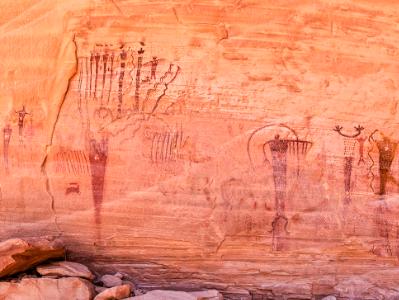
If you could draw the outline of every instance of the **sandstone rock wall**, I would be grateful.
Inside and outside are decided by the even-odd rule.
[[[2,130],[1,198],[0,203],[1,237],[50,234],[62,236],[77,259],[91,257],[93,267],[101,269],[122,269],[146,284],[185,287],[197,285],[222,289],[227,293],[290,294],[308,298],[312,295],[324,295],[350,283],[353,275],[366,277],[374,269],[393,281],[390,270],[396,266],[399,253],[398,200],[399,159],[396,149],[398,141],[398,5],[390,1],[116,1],[34,1],[1,2],[0,33],[1,70],[0,115]]]

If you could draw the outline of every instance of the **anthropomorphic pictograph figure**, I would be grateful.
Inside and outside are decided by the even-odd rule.
[[[18,114],[18,123],[19,133],[20,143],[24,142],[23,141],[23,132],[25,119],[26,115],[30,115],[29,114],[25,109],[25,106],[22,106],[24,107],[20,110],[15,112]]]
[[[95,64],[95,73],[94,90],[94,98],[97,99],[98,97],[97,93],[98,79],[99,76],[98,76],[100,64],[100,60],[101,56],[99,52],[97,52],[94,54]]]
[[[394,253],[393,240],[393,231],[394,227],[389,217],[390,213],[389,207],[384,199],[380,199],[377,203],[377,206],[374,211],[374,217],[375,233],[378,238],[378,240],[373,243],[372,253],[373,253],[379,256],[392,256]]]
[[[93,66],[94,58],[94,54],[95,53],[91,52],[90,57],[90,77],[88,78],[89,80],[89,95],[91,98],[92,94],[92,88],[93,72]]]
[[[359,156],[358,165],[362,164],[361,163],[365,164],[364,155],[364,144],[366,140],[366,138],[364,137],[361,137],[357,138],[357,141],[359,145]]]
[[[388,180],[390,180],[397,184],[396,180],[394,178],[391,174],[391,167],[396,151],[398,143],[392,141],[387,137],[383,135],[383,140],[377,141],[377,145],[379,153],[379,164],[380,184],[380,188],[379,193],[383,196],[386,192],[386,185]]]
[[[382,195],[386,194],[387,183],[390,182],[394,184],[399,187],[399,183],[396,178],[392,174],[391,167],[397,150],[398,142],[390,138],[378,130],[375,130],[369,137],[368,139],[371,145],[368,151],[368,156],[370,159],[371,163],[368,174],[371,178],[370,187],[374,193],[375,192],[373,184],[375,177],[373,171],[375,164],[372,154],[375,144],[377,146],[379,158],[379,164],[378,168],[380,181],[378,194]],[[379,132],[380,138],[375,139],[375,135]]]
[[[119,118],[122,114],[123,96],[123,82],[125,70],[126,65],[127,53],[123,48],[120,53],[120,70],[118,82],[118,109],[117,113]]]
[[[352,134],[353,135],[342,133],[343,126],[337,126],[333,129],[340,135],[344,137],[344,182],[345,198],[344,200],[345,204],[349,204],[351,201],[351,179],[353,164],[355,153],[355,149],[357,140],[356,139],[361,133],[365,129],[360,125],[355,128],[356,133]],[[363,159],[362,155],[360,159]]]
[[[109,87],[108,91],[107,104],[109,104],[110,103],[112,87],[113,80],[113,76],[114,70],[113,71],[114,65],[114,63],[115,55],[113,51],[110,56],[110,60],[109,77]]]
[[[142,64],[144,57],[144,43],[136,50],[132,50],[130,46],[121,41],[117,46],[109,43],[99,43],[93,46],[93,51],[84,46],[78,57],[78,65],[84,69],[78,70],[76,85],[79,89],[75,96],[79,97],[77,102],[78,106],[77,110],[80,114],[85,144],[85,154],[81,156],[77,155],[74,160],[69,159],[68,164],[60,165],[57,169],[68,171],[76,175],[88,173],[84,165],[89,165],[96,223],[101,224],[100,216],[101,206],[104,196],[105,175],[108,167],[108,145],[119,141],[120,136],[128,136],[131,140],[140,128],[141,124],[148,121],[156,112],[158,104],[163,101],[169,86],[176,78],[180,71],[180,67],[167,61],[160,59],[157,70],[159,75],[157,80],[141,85],[141,72],[149,75],[151,66]],[[133,53],[138,56],[133,58]],[[84,158],[84,163],[79,162]]]
[[[104,94],[104,90],[106,78],[107,70],[107,66],[109,55],[107,47],[104,51],[103,56],[102,54],[103,68],[102,84],[101,93],[101,103],[103,103]]]
[[[156,77],[156,71],[158,63],[158,60],[156,56],[154,56],[151,62],[151,79],[150,77],[151,81],[153,78],[155,81]]]
[[[288,140],[281,140],[279,135],[276,135],[274,139],[264,144],[264,152],[266,158],[266,151],[265,147],[268,146],[271,152],[272,156],[272,160],[273,176],[275,188],[275,203],[276,215],[272,225],[273,229],[273,250],[281,250],[279,246],[279,239],[283,237],[283,236],[286,231],[286,227],[288,223],[288,220],[284,213],[285,207],[286,192],[287,178],[287,160]]]
[[[89,159],[91,172],[91,176],[93,196],[95,211],[95,215],[96,223],[99,224],[100,222],[100,210],[103,199],[105,173],[108,156],[108,138],[103,137],[100,141],[96,141],[94,138],[90,140],[90,146]]]
[[[264,146],[269,146],[272,156],[272,161],[273,175],[275,187],[275,203],[277,216],[284,215],[284,201],[286,196],[287,172],[287,160],[288,140],[281,140],[279,135],[276,135],[274,140],[268,141]],[[264,148],[264,152],[266,156],[266,152]]]
[[[145,51],[141,48],[138,51],[138,57],[137,66],[136,77],[135,96],[135,111],[139,111],[140,109],[140,84],[141,72],[143,57]]]
[[[273,172],[273,178],[275,190],[275,207],[276,213],[272,225],[272,250],[279,251],[283,249],[283,241],[286,237],[288,233],[287,229],[288,223],[288,219],[285,213],[285,206],[287,195],[287,161],[288,155],[292,155],[299,162],[300,156],[305,156],[312,144],[311,142],[299,139],[296,135],[294,139],[281,139],[280,135],[276,133],[274,139],[268,141],[263,144],[263,150],[265,161],[268,161],[267,156],[268,149],[271,154],[271,164]],[[299,165],[297,165],[297,175],[299,175]]]

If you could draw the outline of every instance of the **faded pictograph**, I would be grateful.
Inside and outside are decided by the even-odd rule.
[[[251,234],[262,233],[267,225],[267,218],[265,218],[265,214],[270,213],[272,209],[271,205],[265,200],[267,193],[262,185],[249,179],[241,179],[232,177],[221,182],[220,188],[222,200],[222,204],[224,211],[221,220],[225,224],[228,234],[235,235],[244,234],[246,235]]]
[[[355,140],[357,140],[359,147],[359,156],[358,165],[363,164],[365,164],[364,155],[364,146],[366,139],[367,141],[366,137],[359,137]]]
[[[395,256],[399,259],[399,224],[396,217],[395,206],[392,202],[387,201],[386,197],[380,196],[376,201],[372,202],[373,210],[373,236],[375,239],[371,241],[371,247],[370,252],[378,256],[386,257],[390,257]]]
[[[388,216],[389,212],[388,206],[385,200],[380,200],[375,209],[374,214],[374,220],[376,236],[381,239],[374,243],[373,244],[371,252],[379,256],[393,256],[392,236],[391,238],[392,227],[393,227],[390,220]]]
[[[55,172],[58,174],[79,176],[80,175],[85,175],[90,174],[90,168],[89,161],[86,154],[83,150],[74,150],[62,148],[55,154],[55,159],[56,163],[55,168]]]
[[[344,127],[337,125],[334,129],[338,134],[344,138],[344,186],[345,194],[344,203],[348,205],[351,201],[351,186],[353,163],[355,156],[355,150],[358,143],[359,145],[359,159],[358,164],[364,162],[364,157],[363,153],[364,149],[364,143],[365,139],[360,136],[364,129],[361,125],[354,127],[356,133],[350,134],[342,132]]]
[[[185,135],[182,124],[181,126],[176,125],[175,128],[167,130],[161,131],[157,131],[152,133],[151,150],[151,162],[156,164],[176,161],[184,158],[183,155],[183,151],[189,137]]]
[[[103,137],[99,142],[94,139],[90,139],[90,143],[89,158],[91,174],[92,190],[93,198],[95,207],[95,211],[99,212],[101,208],[101,204],[103,199],[104,187],[104,183],[106,167],[108,156],[108,137]],[[100,216],[98,212],[95,216],[96,220],[95,219],[96,223],[100,223]]]
[[[390,182],[399,187],[399,181],[393,176],[391,168],[393,160],[394,160],[398,144],[398,142],[390,138],[380,131],[376,129],[369,137],[369,141],[371,146],[368,152],[369,157],[371,162],[369,169],[369,174],[371,178],[370,187],[374,193],[375,191],[373,183],[374,183],[375,175],[373,171],[375,165],[375,161],[371,155],[371,153],[376,145],[378,152],[378,160],[379,182],[379,194],[382,195],[386,194],[387,183]],[[379,138],[377,137],[379,134]]]
[[[10,171],[11,166],[10,161],[12,161],[10,155],[13,154],[18,157],[16,159],[19,167],[23,162],[24,158],[23,158],[26,153],[25,150],[27,145],[25,139],[27,138],[31,142],[34,134],[33,129],[33,124],[32,111],[28,112],[25,105],[22,105],[22,108],[20,110],[16,110],[11,107],[8,113],[7,119],[3,128],[3,161],[5,172],[8,174]],[[19,147],[18,151],[14,153],[10,152],[10,148],[13,143],[16,130],[18,133],[18,139],[16,143]],[[30,144],[31,155],[32,155],[32,142]],[[30,162],[32,160],[32,156],[30,159]]]
[[[158,60],[156,56],[155,55],[150,63],[151,63],[151,75],[150,79],[152,80],[156,80],[156,71],[158,63]]]
[[[65,195],[76,194],[80,195],[81,191],[80,193],[80,187],[79,183],[75,182],[71,182],[67,187],[65,193]]]
[[[223,201],[223,205],[227,210],[231,210],[235,209],[239,210],[243,209],[248,208],[255,210],[259,209],[264,210],[271,210],[264,198],[259,197],[258,192],[251,186],[251,182],[246,181],[242,179],[234,178],[229,178],[221,183],[221,194]]]
[[[255,168],[253,156],[254,152],[261,150],[263,154],[263,162],[272,168],[275,194],[275,216],[272,222],[272,250],[278,251],[283,249],[283,243],[288,233],[287,229],[288,223],[288,219],[285,212],[285,207],[287,199],[287,187],[288,165],[294,166],[295,174],[290,174],[299,176],[300,172],[300,167],[304,160],[306,155],[312,146],[312,142],[304,139],[300,139],[295,130],[283,124],[278,125],[266,125],[254,131],[250,136],[247,145],[247,150],[250,162],[253,168]],[[261,142],[261,149],[257,149],[253,142],[256,136],[262,136],[263,134],[266,139]],[[274,138],[270,137],[274,134]],[[269,133],[264,135],[265,132]]]
[[[5,169],[8,174],[9,171],[9,147],[12,133],[12,129],[9,123],[4,127],[3,132],[3,156]]]
[[[104,44],[96,44],[91,50],[83,45],[79,48],[78,69],[76,78],[72,83],[74,90],[78,92],[77,103],[84,134],[86,155],[82,156],[88,164],[91,178],[91,184],[96,224],[102,223],[100,215],[106,182],[105,180],[112,143],[120,137],[132,139],[140,128],[142,123],[148,121],[157,111],[161,110],[161,103],[170,85],[176,78],[180,71],[180,67],[163,59],[159,59],[151,55],[147,59],[145,46],[142,42],[137,46],[122,43],[118,45]],[[181,138],[178,133],[154,137],[153,150],[153,159],[157,161],[174,158]],[[65,168],[75,173],[77,167],[80,163],[74,164],[66,164]]]
[[[211,177],[198,175],[196,176],[189,176],[185,177],[183,181],[162,181],[158,183],[158,190],[164,195],[162,196],[167,196],[169,203],[177,204],[182,205],[187,205],[188,201],[193,201],[192,203],[196,206],[204,206],[212,208],[215,208],[216,204],[216,196],[214,192],[214,181]],[[185,195],[190,195],[190,198],[189,198]]]
[[[23,144],[24,132],[25,123],[25,119],[26,115],[30,115],[29,114],[26,110],[24,105],[21,110],[15,112],[18,116],[18,128],[19,138],[20,144]]]

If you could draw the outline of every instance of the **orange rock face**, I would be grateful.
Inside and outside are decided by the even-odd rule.
[[[329,295],[367,299],[397,296],[395,291],[383,292],[387,286],[370,279],[369,271],[378,271],[382,282],[396,284],[391,272],[397,266],[399,254],[398,203],[399,180],[398,127],[398,58],[397,4],[393,1],[230,1],[34,1],[24,0],[0,5],[3,13],[0,19],[1,88],[0,110],[3,129],[1,181],[1,237],[50,234],[61,236],[76,259],[91,259],[91,268],[112,272],[120,270],[134,278],[140,286],[151,288],[217,288],[229,297],[287,297],[307,299]],[[360,292],[351,281],[368,287]]]
[[[44,299],[65,300],[69,299],[84,300],[89,300],[93,299],[94,293],[94,289],[91,283],[86,280],[78,278],[62,278],[58,279],[42,278],[25,278],[18,282],[13,283],[9,282],[0,282],[0,296],[2,299],[17,300],[35,300]]]
[[[53,241],[42,238],[38,239],[10,239],[1,243],[0,244],[0,278],[2,278],[25,271],[49,259],[57,259],[65,257],[65,250],[62,244],[58,241]]]
[[[87,267],[83,265],[78,263],[65,261],[59,262],[54,262],[36,267],[36,272],[43,276],[70,277],[78,277],[83,278],[89,280],[93,280],[94,276],[91,272]]]

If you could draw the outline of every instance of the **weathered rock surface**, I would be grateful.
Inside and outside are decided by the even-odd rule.
[[[205,290],[207,291],[203,291],[189,292],[189,294],[194,296],[197,297],[198,300],[223,300],[223,297],[221,293],[220,293],[216,290]]]
[[[38,273],[44,276],[75,277],[79,277],[84,278],[89,280],[93,280],[94,276],[90,270],[84,265],[79,263],[66,261],[62,261],[58,262],[53,262],[49,264],[45,265],[38,266],[36,269]]]
[[[126,299],[149,300],[206,300],[223,300],[223,296],[219,292],[215,290],[211,290],[192,292],[177,291],[163,290],[154,290],[142,295],[128,298]]]
[[[123,280],[122,283],[122,284],[126,284],[130,286],[130,287],[133,292],[136,288],[135,284],[132,282],[127,280]]]
[[[23,279],[19,282],[12,283],[10,282],[0,282],[0,299],[9,300],[73,300],[92,300],[94,295],[94,290],[92,284],[86,280],[78,278],[67,277],[69,278],[52,279],[48,278],[33,278]]]
[[[140,288],[135,288],[133,291],[133,294],[136,296],[143,295],[147,292],[146,291]]]
[[[106,290],[107,288],[108,287],[98,286],[95,285],[94,287],[97,294],[98,292],[98,294]]]
[[[129,297],[131,293],[131,289],[130,285],[125,284],[125,285],[116,286],[107,289],[98,294],[94,299],[95,300],[116,300],[123,299]]]
[[[56,258],[62,258],[66,254],[62,244],[58,241],[41,238],[23,239],[16,238],[4,241],[0,243],[0,278],[15,274],[26,270],[49,259]]]
[[[154,290],[142,295],[129,298],[127,299],[142,300],[161,300],[159,299],[166,300],[197,300],[202,299],[196,296],[186,292],[180,291],[157,290],[156,290]]]
[[[106,274],[101,277],[100,280],[103,284],[105,287],[109,287],[109,288],[117,286],[122,285],[123,280],[122,282],[121,276],[118,276]]]
[[[112,274],[118,270],[129,275],[142,289],[219,289],[228,298],[275,298],[312,299],[326,296],[372,298],[394,295],[396,283],[389,271],[397,269],[399,253],[398,193],[399,171],[399,75],[398,1],[346,0],[329,1],[201,0],[147,1],[141,0],[19,1],[0,1],[0,137],[0,238],[49,234],[62,236],[76,262],[91,258],[90,267],[93,272]],[[380,272],[380,283],[369,279],[369,271]],[[358,282],[365,287],[357,289],[351,282]]]

